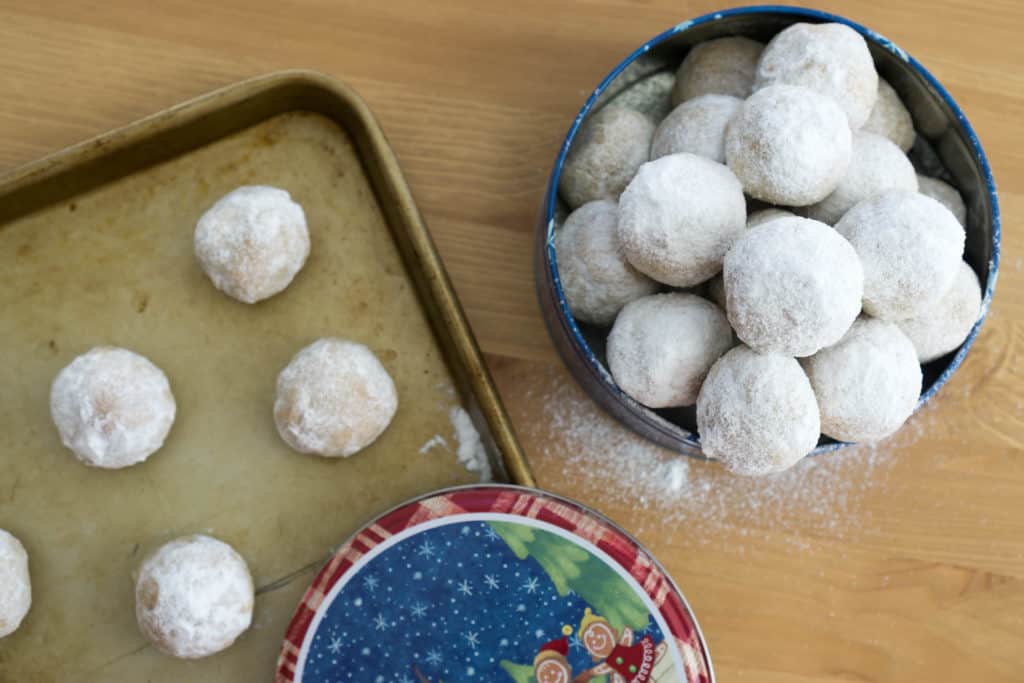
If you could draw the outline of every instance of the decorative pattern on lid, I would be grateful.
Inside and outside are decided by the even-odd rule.
[[[341,547],[316,578],[303,599],[288,630],[278,664],[277,683],[334,683],[338,681],[371,681],[375,683],[587,683],[710,683],[713,679],[705,646],[693,616],[670,579],[636,542],[600,516],[566,500],[530,490],[506,486],[477,486],[441,492],[398,507],[371,523]]]

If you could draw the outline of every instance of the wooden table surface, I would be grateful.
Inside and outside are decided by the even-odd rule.
[[[995,170],[1003,211],[1003,265],[995,303],[975,348],[948,387],[893,440],[871,449],[853,449],[770,480],[737,479],[708,464],[680,460],[648,447],[606,420],[576,389],[555,356],[535,303],[531,254],[532,228],[556,148],[585,95],[611,67],[641,41],[682,20],[723,6],[718,2],[583,0],[575,3],[389,0],[362,2],[329,0],[145,3],[123,0],[1,1],[0,13],[0,171],[238,79],[286,67],[310,67],[353,84],[376,112],[398,153],[543,486],[590,503],[639,535],[679,581],[705,630],[720,681],[1024,681],[1024,364],[1017,353],[1024,339],[1024,256],[1017,242],[1024,196],[1024,150],[1017,139],[1024,110],[1024,43],[1019,36],[1024,6],[1010,0],[990,0],[981,12],[965,1],[927,0],[816,3],[879,30],[918,58],[953,92],[979,133]]]

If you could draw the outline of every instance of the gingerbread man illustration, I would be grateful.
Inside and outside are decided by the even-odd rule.
[[[634,642],[634,631],[625,626],[619,634],[607,620],[593,613],[588,607],[578,629],[578,637],[596,665],[573,679],[572,683],[585,683],[595,676],[610,675],[610,683],[642,683],[657,682],[655,668],[669,650],[666,642],[655,644],[650,636],[645,636],[638,642]]]
[[[537,683],[571,683],[572,679],[571,667],[567,659],[569,647],[567,637],[572,633],[572,629],[569,625],[562,628],[563,637],[549,642],[542,646],[535,657],[533,662],[534,672],[534,677]]]
[[[634,631],[625,626],[620,633],[605,619],[586,608],[576,636],[595,664],[574,676],[568,657],[569,647],[568,638],[574,630],[568,626],[562,628],[563,637],[548,642],[539,649],[533,661],[534,677],[537,683],[587,683],[598,676],[608,676],[609,683],[658,683],[662,681],[675,680],[672,676],[673,666],[665,657],[669,647],[666,642],[655,643],[652,636],[646,635],[636,642]]]

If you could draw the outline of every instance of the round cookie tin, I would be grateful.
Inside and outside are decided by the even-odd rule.
[[[649,683],[710,683],[715,679],[705,643],[693,614],[674,582],[638,542],[603,516],[569,500],[530,489],[505,485],[477,485],[434,492],[382,514],[342,545],[309,587],[288,629],[278,662],[277,683],[334,683],[340,681],[383,683]]]
[[[535,251],[535,278],[542,315],[554,344],[570,373],[594,401],[628,428],[664,448],[693,457],[704,458],[696,428],[696,411],[692,408],[648,409],[621,390],[608,370],[606,355],[607,328],[577,323],[566,300],[559,275],[554,238],[569,209],[557,191],[567,155],[590,115],[612,102],[664,117],[670,109],[669,95],[674,74],[689,49],[700,42],[727,36],[745,36],[765,43],[784,28],[798,22],[838,22],[863,35],[881,76],[895,88],[913,116],[918,135],[910,156],[919,172],[951,182],[962,194],[968,206],[965,257],[984,287],[980,315],[960,348],[923,366],[923,389],[916,406],[920,408],[940,390],[960,366],[979,333],[994,294],[999,268],[1001,237],[999,205],[995,182],[979,138],[953,97],[923,65],[885,36],[841,16],[804,7],[770,5],[729,8],[686,20],[643,43],[612,70],[590,94],[571,125],[556,157],[536,226]],[[819,456],[850,445],[823,436],[812,453]]]

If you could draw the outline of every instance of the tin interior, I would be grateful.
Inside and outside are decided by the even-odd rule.
[[[587,387],[596,401],[635,430],[666,447],[691,455],[700,456],[694,407],[652,410],[636,402],[619,390],[605,368],[605,344],[608,330],[574,321],[559,286],[552,236],[569,210],[556,192],[563,163],[582,122],[609,102],[632,103],[644,85],[674,72],[691,47],[709,39],[738,34],[765,42],[782,29],[799,21],[811,22],[840,21],[864,34],[879,73],[900,95],[912,115],[919,135],[909,155],[919,173],[947,180],[960,191],[968,207],[965,258],[979,276],[985,290],[981,317],[961,348],[923,367],[923,389],[918,408],[931,398],[959,366],[978,333],[994,289],[999,255],[999,217],[994,182],[979,141],[962,112],[942,86],[918,63],[890,41],[872,31],[843,18],[813,10],[785,7],[748,7],[708,15],[684,23],[651,40],[618,66],[594,93],[571,128],[551,176],[541,231],[547,245],[541,254],[547,268],[547,287],[552,295],[557,320],[547,319],[557,346],[576,377]],[[846,445],[823,436],[814,454],[824,453]]]

